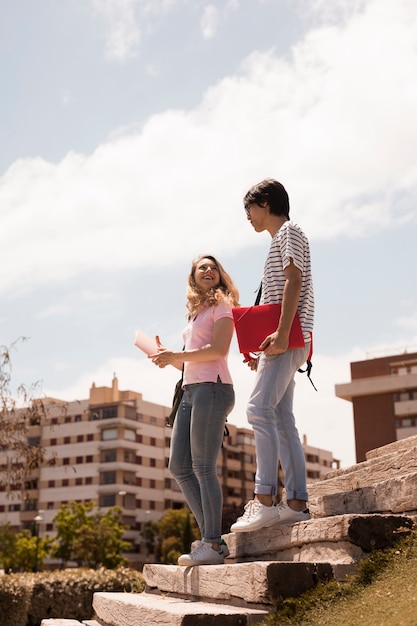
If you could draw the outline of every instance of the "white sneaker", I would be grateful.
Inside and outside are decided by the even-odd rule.
[[[267,506],[262,504],[256,499],[248,502],[245,506],[243,516],[238,519],[230,528],[231,532],[249,532],[272,526],[279,522],[279,514],[276,506]]]
[[[225,556],[223,548],[219,551],[214,550],[211,544],[203,541],[193,542],[191,553],[181,555],[178,559],[178,565],[183,566],[213,565],[223,564]]]
[[[226,558],[230,553],[227,545],[223,538],[222,540],[221,538],[220,546],[223,553],[223,556]]]
[[[224,558],[226,558],[230,553],[227,545],[223,538],[222,538],[220,542],[221,550],[223,553]],[[196,549],[200,544],[204,543],[204,542],[200,540],[196,540],[192,542],[191,547],[191,552]]]
[[[279,517],[275,524],[291,524],[296,523],[302,521],[306,521],[310,519],[310,513],[308,507],[302,511],[296,511],[289,507],[287,503],[282,500],[276,507]]]

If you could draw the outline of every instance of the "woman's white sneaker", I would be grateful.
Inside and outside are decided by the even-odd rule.
[[[198,542],[193,542],[191,553],[181,555],[178,559],[178,565],[183,566],[213,565],[224,564],[225,555],[222,547],[220,551],[215,551],[210,543],[199,541],[198,545],[194,545]]]

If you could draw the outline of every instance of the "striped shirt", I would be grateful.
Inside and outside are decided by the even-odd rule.
[[[313,331],[314,317],[314,298],[309,243],[307,238],[299,226],[291,221],[286,221],[273,237],[267,259],[265,263],[262,281],[262,290],[261,303],[266,304],[282,302],[284,288],[286,280],[284,271],[292,258],[294,265],[302,272],[302,283],[298,307],[298,312],[303,333],[307,339],[309,333]]]

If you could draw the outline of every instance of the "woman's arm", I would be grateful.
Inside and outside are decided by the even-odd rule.
[[[155,355],[150,355],[150,357],[155,364],[162,368],[168,365],[172,365],[182,370],[182,363],[186,361],[197,362],[211,361],[225,356],[228,352],[233,334],[234,328],[233,319],[225,317],[217,320],[214,324],[213,329],[213,333],[211,342],[199,348],[175,352],[167,350],[162,351]]]

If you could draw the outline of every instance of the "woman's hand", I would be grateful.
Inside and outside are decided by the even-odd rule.
[[[165,368],[168,365],[177,365],[177,360],[178,362],[179,357],[178,353],[162,348],[161,351],[156,354],[151,355],[147,358],[150,358],[154,364],[161,368]]]

